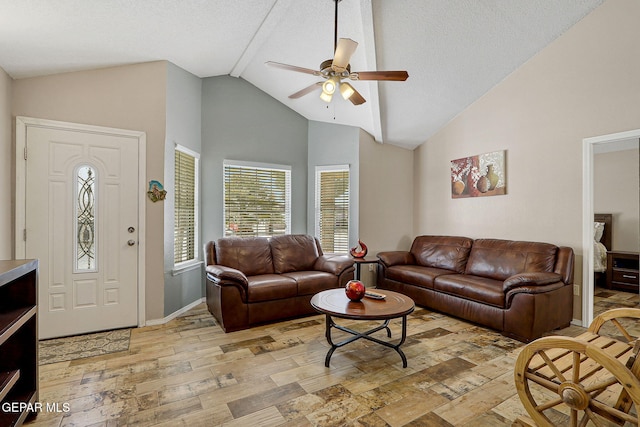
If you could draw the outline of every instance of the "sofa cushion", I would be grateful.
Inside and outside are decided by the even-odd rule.
[[[282,275],[294,279],[297,283],[297,295],[312,295],[324,290],[335,288],[338,286],[338,276],[327,272],[319,271],[300,271],[285,273]]]
[[[551,244],[543,243],[489,239],[478,239],[473,244],[466,268],[466,274],[499,280],[504,280],[516,274],[536,272],[553,272],[555,266],[557,247]]]
[[[437,277],[434,281],[434,290],[440,291],[451,295],[485,304],[491,305],[500,308],[504,308],[505,304],[505,294],[503,290],[503,282],[500,280],[496,280],[463,274],[450,274]]]
[[[314,237],[307,235],[283,235],[272,237],[270,241],[272,257],[275,273],[280,274],[295,271],[299,271],[312,270],[315,262],[319,255]]]
[[[296,297],[297,293],[297,283],[294,279],[282,275],[272,274],[265,274],[263,275],[257,275],[248,277],[248,283],[249,281],[247,300],[250,303],[273,300]]]
[[[468,255],[473,244],[473,240],[465,237],[443,236],[419,236],[415,238],[410,251],[414,257],[418,265],[450,270],[459,273],[464,273]]]
[[[396,265],[386,268],[386,278],[400,282],[431,289],[433,287],[434,279],[439,276],[446,274],[455,274],[449,270],[414,265]]]
[[[218,264],[236,269],[242,272],[247,276],[274,273],[271,252],[268,239],[263,237],[252,237],[250,238],[225,238],[219,239],[216,243],[216,259]]]

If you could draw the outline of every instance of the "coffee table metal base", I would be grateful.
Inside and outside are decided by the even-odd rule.
[[[386,319],[383,324],[364,332],[359,332],[337,324],[333,320],[330,314],[326,314],[326,338],[331,347],[326,356],[325,361],[325,366],[329,367],[331,357],[336,349],[350,343],[362,338],[393,349],[399,354],[402,359],[403,364],[403,368],[407,368],[407,358],[400,348],[406,339],[406,335],[407,315],[402,316],[402,327],[401,338],[399,342],[395,344],[375,338],[369,335],[381,330],[386,329],[388,338],[391,338],[391,331],[388,326],[391,319]],[[344,332],[354,335],[354,336],[337,343],[334,343],[331,336],[331,328],[335,328]]]

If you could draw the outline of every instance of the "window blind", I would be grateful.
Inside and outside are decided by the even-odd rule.
[[[324,252],[332,253],[348,253],[349,249],[349,173],[348,166],[329,168],[316,168],[316,235],[319,239]]]
[[[225,162],[224,169],[224,216],[225,236],[249,237],[254,236],[272,236],[290,233],[291,211],[290,203],[291,191],[291,172],[285,165],[281,168],[255,166]]]
[[[174,263],[176,264],[196,259],[197,231],[196,217],[197,209],[197,196],[196,192],[197,174],[197,163],[195,157],[176,148],[175,155],[175,201],[174,216],[175,220],[174,231]]]

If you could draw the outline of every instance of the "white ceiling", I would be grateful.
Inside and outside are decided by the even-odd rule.
[[[357,108],[337,95],[330,105],[319,100],[317,92],[293,101],[287,96],[313,83],[317,77],[264,66],[267,60],[316,69],[322,61],[333,57],[334,0],[0,0],[0,66],[15,79],[72,71],[158,60],[167,60],[200,77],[230,75],[244,79],[310,120],[359,126],[381,141],[412,149],[421,144],[464,109],[604,1],[600,0],[342,0],[339,4],[338,36],[354,39],[360,45],[351,60],[352,71],[387,70],[407,70],[410,78],[405,82],[352,82],[354,86],[368,101]]]

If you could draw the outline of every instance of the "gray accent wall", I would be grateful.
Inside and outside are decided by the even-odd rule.
[[[308,120],[244,80],[228,76],[221,76],[203,79],[202,102],[202,153],[201,162],[202,180],[201,184],[202,231],[203,243],[223,237],[223,160],[232,160],[287,165],[291,165],[292,198],[291,202],[292,216],[291,221],[292,233],[306,233],[307,209],[307,144]]]
[[[174,248],[173,244],[175,199],[174,194],[174,176],[175,144],[181,145],[197,153],[202,154],[201,132],[202,80],[195,76],[171,63],[167,63],[166,114],[165,177],[164,185],[168,196],[164,202],[164,236],[164,315],[167,316],[202,298],[204,291],[203,271],[202,264],[191,270],[174,273]],[[203,259],[201,245],[199,245],[199,258]],[[202,189],[202,179],[199,185]]]
[[[356,246],[358,238],[359,228],[358,220],[359,216],[359,157],[360,129],[356,127],[326,123],[314,121],[309,121],[308,144],[309,148],[308,161],[308,201],[307,234],[315,235],[315,166],[343,165],[348,164],[350,172],[350,197],[349,240],[350,247]]]

